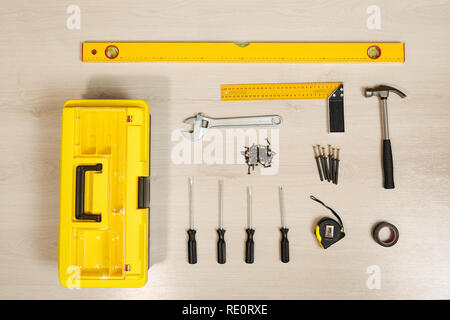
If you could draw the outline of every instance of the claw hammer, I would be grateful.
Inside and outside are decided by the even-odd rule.
[[[365,88],[365,96],[368,97],[377,96],[380,98],[382,105],[381,111],[383,127],[383,161],[384,183],[384,189],[391,189],[395,188],[394,184],[392,151],[390,142],[388,121],[387,100],[390,92],[394,92],[402,98],[407,97],[404,93],[397,89],[389,86],[382,85],[372,88]]]

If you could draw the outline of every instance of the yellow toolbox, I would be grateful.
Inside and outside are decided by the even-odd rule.
[[[150,119],[148,104],[142,100],[69,100],[64,105],[62,119],[61,150],[59,249],[59,278],[62,285],[70,288],[101,287],[141,287],[147,282],[149,237],[149,154]]]

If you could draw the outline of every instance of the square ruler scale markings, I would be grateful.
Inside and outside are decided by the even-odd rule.
[[[372,63],[395,62],[404,62],[404,43],[398,42],[262,42],[245,43],[224,42],[83,42],[82,47],[82,62],[244,62],[309,63],[341,63],[364,62]]]
[[[221,101],[243,101],[266,100],[296,100],[325,99],[328,101],[328,114],[329,132],[345,132],[344,115],[344,91],[342,82],[325,82],[323,83],[283,83],[261,84],[229,84],[221,85]]]

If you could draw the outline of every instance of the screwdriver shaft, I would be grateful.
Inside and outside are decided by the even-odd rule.
[[[219,228],[222,229],[223,229],[223,181],[221,180],[219,180]]]
[[[219,264],[222,264],[226,263],[226,245],[224,235],[225,235],[225,231],[223,228],[223,181],[219,179],[219,228],[217,231],[218,235],[217,250],[217,260]]]
[[[194,228],[193,202],[193,178],[189,176],[189,205],[190,225],[190,229],[187,231],[188,235],[188,260],[189,264],[196,264],[197,262],[197,245],[195,237],[196,233],[196,231]]]
[[[284,202],[284,191],[282,186],[279,187],[280,199],[280,203],[281,217],[282,227],[285,228],[286,226],[286,216]]]
[[[255,232],[255,231],[252,227],[252,188],[248,186],[248,227],[246,230],[247,235],[246,246],[246,250],[245,262],[251,265],[254,261],[254,241],[253,236]]]
[[[190,229],[194,229],[194,222],[193,203],[193,177],[189,177],[189,207],[190,225]]]
[[[252,229],[252,187],[248,187],[248,228],[251,229]]]

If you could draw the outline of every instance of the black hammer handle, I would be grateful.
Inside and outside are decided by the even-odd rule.
[[[393,165],[393,160],[392,155],[391,144],[389,139],[385,139],[384,141],[383,139],[383,160],[384,182],[384,188],[387,189],[391,189],[395,188],[394,184]]]
[[[197,245],[195,237],[196,231],[197,230],[191,229],[187,230],[189,238],[188,241],[188,260],[189,264],[196,264],[197,262]]]
[[[252,264],[254,261],[254,243],[253,236],[255,232],[255,230],[253,229],[246,229],[247,234],[246,249],[246,253],[245,262],[249,264]]]
[[[218,232],[218,236],[219,238],[217,243],[218,263],[221,264],[225,264],[226,262],[226,245],[224,237],[225,231],[224,229],[218,229],[217,232]]]
[[[289,262],[289,243],[287,235],[289,230],[288,228],[281,228],[280,230],[282,235],[281,244],[281,260],[284,264],[285,263]]]

